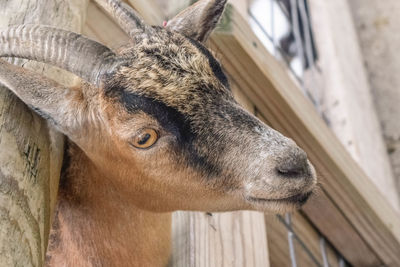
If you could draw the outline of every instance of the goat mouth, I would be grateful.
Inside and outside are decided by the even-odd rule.
[[[308,191],[310,192],[297,194],[295,195],[290,197],[278,199],[266,199],[262,198],[248,197],[247,200],[251,202],[261,204],[270,202],[291,204],[295,204],[300,206],[304,205],[312,194],[312,191]]]

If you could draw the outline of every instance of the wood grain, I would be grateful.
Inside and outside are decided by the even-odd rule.
[[[319,64],[322,68],[320,89],[322,98],[322,109],[329,122],[329,126],[345,147],[395,209],[400,213],[400,203],[395,181],[382,135],[381,124],[385,130],[388,124],[380,123],[376,113],[368,78],[375,79],[378,75],[367,76],[356,30],[352,18],[347,0],[325,1],[313,0],[309,1],[312,18],[313,29],[317,46],[319,51]],[[376,98],[377,104],[381,98]],[[339,11],[342,16],[337,16]],[[384,80],[390,80],[386,76]]]
[[[52,214],[55,205],[63,152],[63,137],[48,127],[45,121],[40,118],[30,110],[10,92],[5,88],[1,86],[0,91],[0,266],[43,266]],[[85,16],[86,1],[76,0],[71,1],[53,0],[12,0],[10,1],[0,1],[0,28],[18,24],[31,23],[51,25],[80,32]],[[54,68],[50,68],[41,64],[13,59],[13,63],[29,68],[48,76],[66,85],[74,84],[74,76]]]
[[[173,251],[172,255],[171,266],[183,267],[190,266],[240,267],[245,266],[269,266],[269,261],[264,218],[262,213],[241,211],[243,212],[216,213],[210,214],[195,212],[178,212],[174,214],[173,221]]]

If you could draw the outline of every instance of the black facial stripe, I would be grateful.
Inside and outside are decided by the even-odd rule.
[[[175,148],[184,153],[186,161],[189,165],[199,170],[205,176],[218,176],[219,168],[207,160],[207,155],[200,155],[194,145],[197,136],[191,128],[189,120],[181,113],[174,108],[168,106],[160,101],[147,97],[138,95],[127,91],[122,87],[117,86],[106,90],[106,95],[110,97],[116,97],[121,104],[125,107],[128,112],[135,113],[139,111],[142,111],[156,119],[164,129],[177,137],[178,147]]]
[[[169,132],[177,136],[179,141],[184,142],[190,141],[193,137],[193,133],[191,132],[189,124],[183,115],[173,108],[167,106],[163,103],[154,99],[148,97],[136,95],[136,94],[124,91],[123,91],[120,98],[121,101],[129,112],[135,112],[142,111],[148,114],[156,119],[161,125],[165,129]]]
[[[157,120],[164,129],[178,137],[178,141],[183,142],[189,141],[193,138],[193,134],[190,129],[190,124],[185,118],[185,116],[172,107],[169,107],[163,103],[159,101],[145,96],[141,96],[126,90],[122,87],[116,86],[106,91],[106,95],[110,97],[117,97],[118,101],[123,104],[127,111],[133,113],[141,111],[151,116]]]
[[[199,42],[190,38],[187,39],[203,54],[203,55],[207,57],[211,68],[214,74],[221,83],[227,88],[229,88],[229,84],[228,80],[221,67],[219,63],[212,55],[209,50],[205,47]]]

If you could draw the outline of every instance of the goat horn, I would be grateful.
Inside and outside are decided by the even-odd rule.
[[[133,39],[139,30],[139,32],[144,32],[147,30],[149,30],[142,18],[138,15],[136,11],[127,4],[119,0],[95,0],[102,8],[106,10],[107,13],[111,14],[114,19],[121,28]]]
[[[79,34],[67,31],[46,26],[30,25],[22,25],[18,26],[13,26],[0,32],[0,57],[19,57],[51,64],[71,72],[91,83],[100,87],[101,80],[104,75],[114,69],[118,63],[115,55],[110,49],[99,43],[86,38]]]

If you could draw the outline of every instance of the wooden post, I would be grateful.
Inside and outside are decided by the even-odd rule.
[[[266,229],[263,214],[255,212],[242,211],[240,212],[218,213],[182,212],[174,213],[173,220],[173,251],[170,266],[177,267],[195,266],[198,267],[211,267],[215,266],[228,267],[239,267],[244,266],[265,267],[269,267],[269,260],[266,236]]]
[[[314,0],[309,0],[313,29],[319,54],[319,63],[322,70],[322,99],[321,108],[329,122],[329,126],[354,158],[381,192],[396,210],[400,212],[400,205],[390,164],[383,140],[379,123],[373,102],[367,77],[364,67],[362,56],[347,0],[326,1]]]
[[[0,91],[0,266],[43,266],[45,258],[52,213],[55,205],[63,152],[63,136],[49,128],[45,122],[29,109],[9,91],[1,86]],[[5,28],[10,25],[27,24],[45,24],[80,32],[85,16],[87,1],[77,0],[64,1],[60,0],[11,0],[9,1],[0,1],[0,28]],[[13,59],[12,62],[34,70],[67,85],[71,85],[75,77],[63,71],[40,64],[17,59]]]

